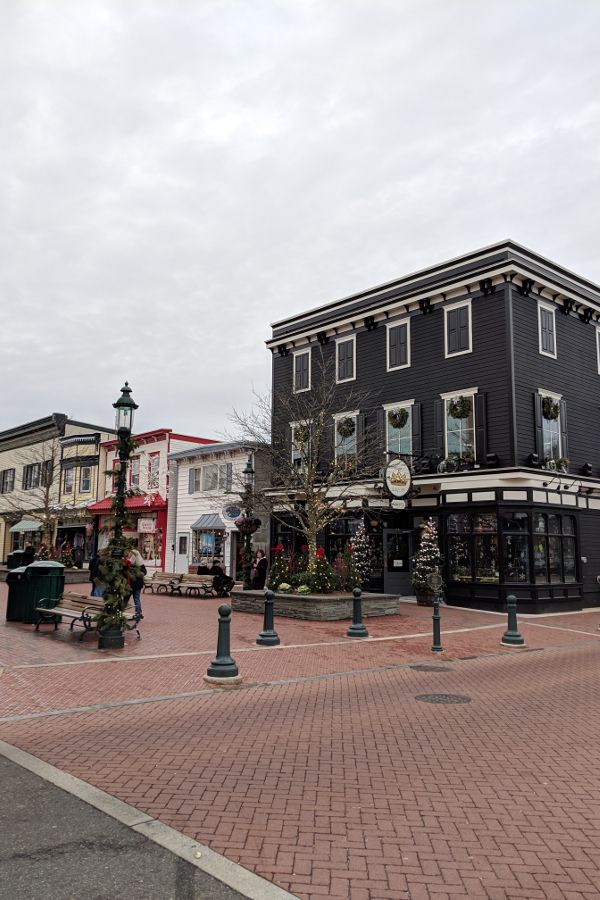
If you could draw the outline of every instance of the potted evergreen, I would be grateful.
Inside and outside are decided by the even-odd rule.
[[[422,527],[421,541],[413,562],[412,582],[418,605],[433,605],[433,594],[429,585],[428,576],[434,573],[439,573],[441,568],[441,557],[438,542],[437,526],[431,517]]]

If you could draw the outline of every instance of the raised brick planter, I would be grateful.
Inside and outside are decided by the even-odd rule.
[[[275,593],[274,609],[277,616],[317,621],[330,621],[352,618],[352,595],[325,595],[317,594],[293,595]],[[362,593],[362,617],[394,615],[400,613],[400,601],[398,596],[382,594]],[[264,614],[264,591],[244,591],[234,590],[231,594],[231,606],[234,611]]]

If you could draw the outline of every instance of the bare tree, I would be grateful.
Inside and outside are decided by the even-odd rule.
[[[284,386],[277,387],[273,395],[257,395],[254,408],[248,414],[235,410],[230,417],[234,427],[235,439],[245,441],[260,450],[269,463],[271,474],[270,483],[256,485],[254,491],[256,502],[269,511],[272,518],[305,536],[309,552],[309,569],[314,563],[317,547],[317,537],[331,522],[344,516],[348,499],[359,502],[364,493],[364,482],[378,477],[383,461],[382,451],[374,428],[364,428],[364,412],[369,404],[368,395],[355,392],[345,393],[341,409],[340,389],[335,380],[334,364],[321,353],[313,353],[311,389],[296,393]]]
[[[60,489],[60,470],[61,448],[58,438],[54,438],[23,449],[15,453],[14,459],[15,477],[14,490],[0,495],[0,513],[9,521],[16,522],[23,518],[41,522],[44,543],[51,545],[55,526],[59,518],[68,507],[59,505]]]

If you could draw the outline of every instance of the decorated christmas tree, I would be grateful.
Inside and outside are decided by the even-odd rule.
[[[67,568],[73,568],[75,565],[71,547],[67,546],[61,553],[60,558],[60,562]]]
[[[352,558],[357,579],[356,584],[361,587],[368,583],[372,572],[373,550],[371,546],[370,540],[366,533],[363,522],[358,527],[352,542]]]
[[[329,593],[335,590],[337,578],[334,569],[326,558],[325,553],[323,548],[318,548],[316,552],[316,556],[310,569],[309,582],[312,591],[316,593]]]
[[[284,548],[281,543],[272,549],[274,557],[269,570],[267,582],[267,587],[272,590],[276,591],[279,585],[283,583],[288,583],[290,575],[289,567],[287,559],[283,556]]]
[[[415,556],[412,577],[412,584],[417,594],[429,594],[433,591],[428,582],[428,576],[434,573],[441,573],[441,557],[438,542],[437,526],[431,517],[422,527],[421,542],[418,550]]]
[[[52,555],[50,549],[46,543],[41,543],[37,551],[37,556],[38,560],[46,560],[51,559]]]

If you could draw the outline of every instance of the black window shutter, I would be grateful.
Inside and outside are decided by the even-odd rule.
[[[348,341],[346,345],[347,371],[346,377],[350,378],[354,378],[353,363],[353,358],[354,344],[352,341]]]
[[[445,458],[445,430],[446,426],[445,407],[445,401],[441,399],[435,401],[434,408],[434,419],[435,445],[436,453],[440,458]]]
[[[373,454],[374,458],[388,459],[385,455],[387,449],[386,426],[387,411],[381,408],[377,410],[377,419],[376,432],[377,436],[376,441],[376,450]]]
[[[484,465],[487,452],[487,409],[486,394],[476,394],[475,399],[476,450],[476,460]]]
[[[535,451],[538,455],[540,462],[543,461],[544,456],[543,441],[543,424],[542,420],[543,416],[542,411],[542,396],[538,393],[534,393],[534,400],[535,432]]]
[[[421,415],[421,403],[415,403],[412,408],[411,414],[412,442],[412,457],[420,457],[422,453],[422,438]]]
[[[406,324],[405,324],[398,327],[398,365],[406,365],[407,361],[407,333],[408,329]]]
[[[301,368],[300,363],[301,357],[295,354],[294,359],[294,389],[297,390],[301,388],[300,381],[300,374]]]
[[[342,380],[346,377],[345,368],[345,362],[346,358],[345,353],[345,344],[341,342],[337,344],[338,366],[338,379]]]
[[[560,400],[560,422],[561,456],[567,458],[568,458],[568,434],[567,411],[567,407],[566,400]]]
[[[391,368],[399,365],[398,342],[399,329],[396,325],[388,330],[389,349],[389,364]]]
[[[555,345],[554,322],[554,316],[551,312],[547,311],[547,321],[548,343],[548,352],[555,354]]]
[[[447,314],[446,326],[447,328],[447,345],[448,353],[456,352],[458,348],[457,343],[457,310],[450,310]]]
[[[470,349],[469,344],[469,331],[468,327],[469,311],[469,306],[465,306],[458,309],[459,334],[458,339],[458,349],[462,351]]]
[[[548,352],[548,315],[547,310],[541,308],[540,311],[541,339],[541,348],[543,352]]]

